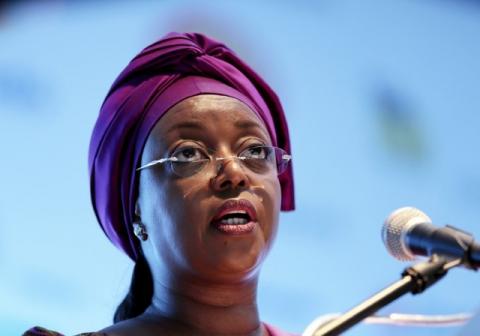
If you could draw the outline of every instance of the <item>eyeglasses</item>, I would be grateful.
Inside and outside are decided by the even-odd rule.
[[[186,177],[191,176],[204,170],[208,167],[213,167],[212,163],[216,163],[228,160],[236,160],[245,168],[257,174],[265,174],[274,172],[278,175],[282,174],[286,169],[292,157],[287,152],[280,148],[272,146],[255,145],[242,150],[238,155],[226,157],[217,157],[213,151],[209,153],[202,148],[192,146],[179,148],[172,153],[171,157],[154,160],[138,168],[137,171],[159,164],[168,164],[172,171],[177,175],[181,177]],[[216,165],[216,174],[222,165]]]

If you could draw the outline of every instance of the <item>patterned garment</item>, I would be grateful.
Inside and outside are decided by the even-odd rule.
[[[25,332],[22,336],[63,336],[65,335],[54,331],[53,331],[40,327],[37,326],[32,328]],[[83,333],[75,335],[76,336],[107,336],[107,334],[98,332],[89,332],[87,333]]]
[[[22,336],[65,336],[63,334],[40,327],[37,326],[32,328],[25,332]],[[265,326],[270,336],[296,336],[293,334],[287,333],[282,331],[275,327],[264,323],[264,327]],[[74,336],[109,336],[105,333],[97,332],[90,332],[88,333],[82,333]]]

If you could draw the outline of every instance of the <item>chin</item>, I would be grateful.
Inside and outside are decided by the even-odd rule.
[[[235,277],[237,278],[247,278],[258,273],[260,267],[268,252],[264,244],[243,244],[239,246],[235,244],[229,244],[237,246],[229,246],[228,242],[226,245],[213,259],[212,269],[215,269],[217,272],[225,274],[227,278]]]

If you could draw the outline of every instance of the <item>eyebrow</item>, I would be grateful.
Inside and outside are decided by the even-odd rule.
[[[201,123],[190,121],[185,121],[180,123],[173,126],[167,131],[168,133],[180,128],[186,128],[202,130],[204,127]],[[245,129],[252,128],[257,128],[263,131],[263,129],[257,122],[249,120],[241,120],[235,122],[234,125],[235,126],[239,128]]]
[[[237,121],[233,124],[237,127],[245,129],[250,128],[258,128],[262,130],[264,129],[262,127],[257,122],[249,120],[239,120],[241,121]]]
[[[270,137],[268,132],[266,129],[266,127],[258,122],[250,120],[239,120],[234,123],[235,126],[244,130],[253,128],[259,130],[267,139]]]
[[[172,128],[168,129],[167,133],[169,133],[176,130],[180,128],[195,129],[199,130],[203,130],[205,129],[201,123],[190,121],[185,121],[170,127]]]

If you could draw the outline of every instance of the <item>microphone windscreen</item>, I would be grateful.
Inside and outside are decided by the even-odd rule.
[[[389,215],[385,221],[381,233],[383,242],[389,253],[397,259],[404,261],[412,260],[415,259],[415,255],[410,250],[406,243],[406,235],[411,229],[413,227],[419,224],[426,223],[431,224],[432,222],[430,218],[423,212],[413,207],[404,207],[396,210]]]

